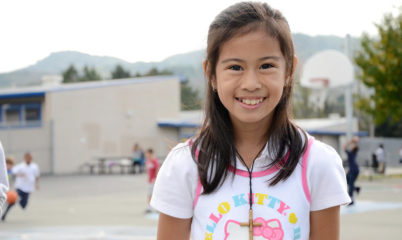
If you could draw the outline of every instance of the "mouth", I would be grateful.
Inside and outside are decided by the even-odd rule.
[[[241,98],[235,97],[236,100],[245,105],[253,107],[251,106],[257,106],[261,103],[267,98],[265,97],[257,97],[249,98],[251,97],[245,98]]]

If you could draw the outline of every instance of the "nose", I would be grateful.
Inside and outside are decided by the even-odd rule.
[[[261,88],[262,86],[259,79],[257,74],[255,71],[249,70],[243,76],[241,84],[241,87],[243,90],[252,91],[250,92],[255,91]]]

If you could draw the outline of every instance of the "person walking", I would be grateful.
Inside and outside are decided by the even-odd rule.
[[[399,150],[399,163],[402,164],[402,145]]]
[[[359,173],[359,168],[356,158],[357,160],[357,154],[359,149],[358,145],[359,139],[356,135],[350,141],[346,142],[343,148],[347,155],[347,159],[349,168],[346,176],[347,180],[348,188],[348,193],[352,201],[349,205],[353,205],[355,200],[354,199],[353,194],[355,190],[358,194],[360,191],[360,187],[355,186],[355,183],[358,177]]]
[[[375,152],[377,160],[379,164],[378,173],[385,174],[386,163],[384,147],[383,143],[382,142],[378,147]]]
[[[39,189],[39,179],[40,173],[38,165],[32,161],[33,159],[31,154],[28,151],[24,156],[24,162],[20,163],[13,167],[11,171],[12,175],[16,177],[15,181],[15,185],[16,191],[19,197],[19,203],[22,208],[25,209],[28,203],[29,197],[30,195],[35,189]],[[8,203],[5,211],[1,219],[3,221],[4,221],[11,208],[15,205],[15,203],[11,204]]]

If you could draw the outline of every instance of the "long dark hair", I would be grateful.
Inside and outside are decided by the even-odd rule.
[[[221,102],[218,95],[212,88],[211,80],[216,74],[215,70],[221,46],[235,35],[252,31],[263,26],[269,35],[278,40],[281,50],[286,62],[286,74],[287,80],[284,87],[282,97],[274,110],[273,119],[267,133],[268,139],[268,149],[275,154],[273,161],[267,168],[275,166],[279,167],[279,171],[270,181],[269,185],[274,185],[290,176],[297,165],[306,147],[306,143],[300,134],[300,130],[306,140],[306,134],[290,121],[290,100],[293,83],[292,75],[294,71],[293,61],[294,55],[293,43],[288,23],[279,11],[273,9],[265,3],[249,2],[242,2],[229,7],[220,13],[211,24],[208,32],[207,55],[205,62],[206,75],[209,80],[206,92],[205,118],[200,132],[193,145],[191,150],[193,158],[197,164],[199,176],[203,187],[203,194],[211,193],[219,187],[227,177],[229,166],[232,164],[236,170],[236,152],[234,134],[230,117],[228,112]],[[282,161],[287,149],[289,153],[287,161]],[[195,159],[196,148],[200,149],[198,159]]]

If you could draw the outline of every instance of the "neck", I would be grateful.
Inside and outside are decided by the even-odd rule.
[[[246,124],[242,123],[241,125],[233,124],[236,149],[243,159],[248,167],[251,166],[255,158],[260,151],[265,145],[267,143],[268,137],[267,133],[269,128],[270,124],[265,121],[261,123],[256,123]]]
[[[263,129],[258,127],[250,127],[250,128],[238,130],[239,131],[235,131],[235,143],[237,147],[245,146],[249,145],[258,146],[265,145],[265,144],[267,140],[267,129]]]

